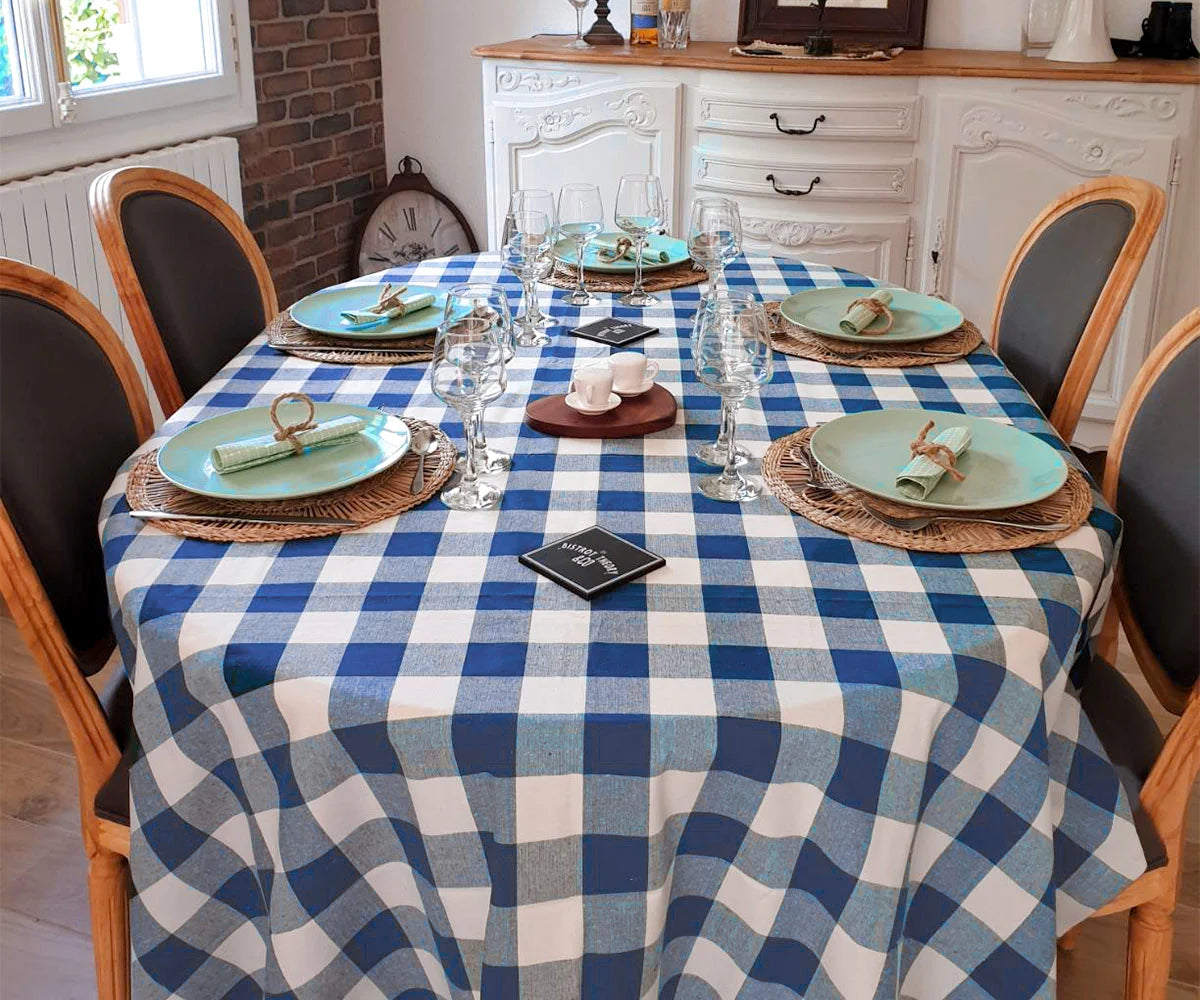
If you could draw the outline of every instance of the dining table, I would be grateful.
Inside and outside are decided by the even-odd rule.
[[[222,543],[182,538],[130,516],[122,469],[103,504],[100,524],[114,626],[132,689],[137,752],[131,771],[132,972],[134,998],[475,999],[786,998],[1054,997],[1057,937],[1112,898],[1146,867],[1125,790],[1082,711],[1070,670],[1105,614],[1121,523],[1094,488],[1089,521],[1063,539],[1032,548],[970,555],[908,551],[836,534],[788,511],[770,492],[743,504],[710,501],[695,485],[710,470],[691,451],[717,436],[720,398],[696,380],[689,341],[701,286],[661,291],[659,305],[634,310],[603,293],[582,309],[543,283],[540,305],[560,323],[544,348],[517,348],[504,395],[486,409],[487,444],[513,453],[498,510],[453,512],[436,500],[358,531],[286,542]],[[909,368],[840,368],[776,353],[773,379],[740,408],[739,439],[759,459],[772,439],[852,413],[899,406],[990,418],[1035,434],[1078,463],[1001,360],[985,345],[959,361]],[[166,422],[141,452],[197,421],[295,392],[427,420],[461,443],[460,418],[430,391],[428,364],[371,366],[316,363],[274,350],[260,335]],[[528,401],[565,390],[574,365],[610,350],[567,331],[605,315],[642,321],[659,331],[633,347],[652,358],[679,405],[675,425],[644,437],[597,439],[545,436],[522,422]],[[520,554],[596,523],[666,558],[664,567],[588,602],[520,563]],[[875,285],[852,271],[788,259],[743,255],[727,267],[727,283],[770,301],[810,287]],[[516,309],[521,287],[494,252],[431,260],[354,280],[448,287],[466,281],[500,284]]]

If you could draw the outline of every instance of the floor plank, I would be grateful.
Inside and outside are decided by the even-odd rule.
[[[79,832],[79,804],[76,766],[72,757],[12,739],[0,739],[0,814],[35,825],[50,826],[72,833]]]
[[[8,909],[0,909],[0,995],[6,1000],[95,1000],[97,993],[90,937],[47,923],[37,921]]]
[[[72,833],[51,827],[38,826],[8,817],[0,817],[0,853],[4,859],[0,871],[0,907],[20,913],[32,919],[48,922],[90,936],[90,920],[87,891],[87,863],[79,830]]]

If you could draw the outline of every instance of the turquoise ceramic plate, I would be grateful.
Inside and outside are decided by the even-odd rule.
[[[417,336],[434,331],[442,320],[446,303],[446,294],[434,288],[419,286],[409,286],[409,291],[416,293],[428,292],[436,295],[434,304],[425,309],[369,327],[353,330],[341,316],[341,311],[368,308],[378,300],[379,285],[359,285],[330,288],[311,294],[292,305],[289,311],[293,320],[310,330],[320,333],[358,339],[387,339]]]
[[[674,266],[689,259],[687,245],[684,241],[664,236],[651,236],[648,240],[648,249],[652,251],[666,251],[670,257],[667,263],[653,263],[647,260],[644,265],[644,271],[659,270]],[[594,240],[585,248],[584,269],[604,273],[632,274],[635,270],[635,262],[631,260],[623,260],[611,263],[600,262],[597,255],[601,248]],[[557,259],[573,267],[578,266],[574,240],[564,239],[558,242],[554,252]],[[623,235],[619,233],[606,233],[596,238],[615,241]]]
[[[222,476],[211,465],[210,454],[214,445],[273,432],[268,407],[255,407],[223,414],[188,427],[169,440],[157,453],[158,468],[169,481],[189,492],[226,500],[257,501],[291,499],[324,493],[354,484],[386,469],[400,460],[409,448],[410,432],[401,418],[370,408],[345,404],[319,402],[315,404],[317,421],[348,415],[360,416],[368,426],[350,442],[306,451],[302,454]],[[302,417],[305,410],[294,404],[284,404],[280,409],[280,419],[291,419],[292,408]]]
[[[892,309],[894,318],[893,328],[883,335],[845,334],[838,325],[854,300],[871,294],[871,289],[839,287],[811,289],[794,294],[781,303],[781,313],[787,320],[806,329],[830,338],[864,344],[901,343],[927,340],[955,330],[962,325],[964,318],[960,310],[945,301],[900,289],[890,289],[893,293]]]
[[[1040,439],[1018,429],[986,419],[959,414],[907,409],[884,409],[843,416],[819,427],[810,440],[812,453],[821,466],[867,493],[912,506],[953,511],[972,511],[1011,508],[1039,501],[1057,491],[1067,479],[1067,466],[1060,453]],[[961,483],[946,474],[925,501],[915,501],[897,491],[894,478],[909,460],[909,445],[929,419],[937,423],[929,438],[951,426],[968,426],[973,444],[958,460],[957,467],[966,477]]]

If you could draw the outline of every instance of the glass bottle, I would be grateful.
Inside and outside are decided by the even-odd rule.
[[[631,30],[630,45],[658,45],[658,32],[659,10],[658,0],[630,0],[631,8]]]
[[[1026,55],[1044,56],[1053,44],[1056,38],[1065,7],[1065,0],[1028,0],[1027,13],[1023,31],[1024,51]]]

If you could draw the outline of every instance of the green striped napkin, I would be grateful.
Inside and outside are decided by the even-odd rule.
[[[877,319],[882,323],[886,323],[886,317],[878,316],[870,309],[863,305],[855,305],[848,311],[846,315],[839,323],[839,327],[846,335],[856,335],[861,333],[869,327]],[[893,299],[893,293],[885,289],[880,289],[871,294],[868,298],[875,300],[886,306],[890,306]]]
[[[396,299],[390,300],[393,304],[381,311],[377,306],[358,310],[343,310],[341,316],[353,326],[373,325],[382,321],[404,316],[432,306],[436,298],[435,294],[428,292],[402,294]]]
[[[272,434],[225,443],[214,447],[211,453],[211,461],[215,470],[221,474],[236,472],[293,456],[295,452],[288,440],[276,440]],[[296,433],[296,440],[306,448],[326,447],[343,443],[366,428],[365,420],[354,416],[344,416],[318,423],[314,428]]]
[[[896,485],[899,492],[911,499],[924,501],[935,488],[946,471],[925,455],[917,455],[897,474]],[[929,442],[949,448],[957,458],[967,450],[971,443],[971,434],[967,427],[951,427],[939,433]]]
[[[636,246],[630,247],[621,258],[616,258],[612,256],[617,250],[622,238],[600,237],[594,241],[599,250],[606,250],[606,255],[601,259],[606,263],[614,263],[617,259],[622,259],[632,262],[636,261]],[[670,260],[670,254],[664,250],[654,250],[647,246],[642,253],[644,262],[667,264]]]

